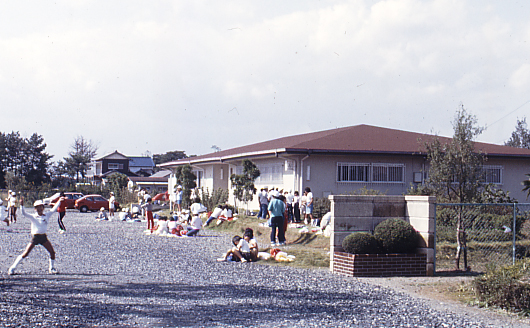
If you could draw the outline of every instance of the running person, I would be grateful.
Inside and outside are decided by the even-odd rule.
[[[59,232],[60,233],[62,234],[66,232],[66,229],[63,222],[63,219],[65,215],[67,206],[66,201],[62,201],[60,205],[57,210],[58,214],[58,224],[60,229]],[[61,192],[59,196],[64,198],[65,196],[64,192]]]
[[[16,260],[8,270],[8,275],[13,275],[17,266],[23,259],[27,257],[32,250],[37,245],[43,245],[50,254],[49,267],[49,273],[54,274],[58,273],[55,267],[55,252],[52,245],[48,239],[46,234],[50,218],[64,200],[62,196],[52,209],[44,214],[44,204],[42,200],[35,201],[34,206],[36,213],[34,214],[30,214],[26,213],[23,206],[24,202],[23,198],[20,199],[21,215],[27,218],[31,221],[31,228],[32,240],[27,246],[24,252],[16,258]]]

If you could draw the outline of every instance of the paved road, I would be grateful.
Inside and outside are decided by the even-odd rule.
[[[230,244],[230,236],[217,234],[207,231],[197,238],[172,238],[143,235],[144,223],[96,222],[93,215],[68,212],[64,221],[69,233],[63,235],[57,234],[57,225],[54,221],[49,228],[49,237],[57,252],[58,275],[47,275],[47,254],[43,247],[38,247],[20,265],[15,276],[6,276],[7,269],[29,240],[29,222],[21,217],[12,233],[7,233],[4,226],[0,231],[0,271],[0,327],[62,326],[67,327],[497,327],[498,323],[484,322],[478,317],[439,311],[423,305],[422,301],[389,289],[362,283],[354,279],[334,275],[325,270],[310,270],[271,266],[255,263],[221,263],[214,261]]]

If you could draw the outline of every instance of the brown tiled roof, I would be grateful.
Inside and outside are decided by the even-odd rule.
[[[431,142],[437,136],[367,125],[358,125],[341,128],[280,138],[258,143],[194,157],[166,163],[159,165],[163,167],[181,164],[225,160],[238,157],[249,157],[262,154],[287,153],[351,153],[410,154],[425,154],[425,142]],[[490,156],[530,157],[530,150],[492,144],[476,142],[476,149]],[[448,143],[452,138],[438,137],[441,143]]]

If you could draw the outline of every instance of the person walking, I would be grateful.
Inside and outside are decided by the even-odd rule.
[[[60,197],[58,201],[50,211],[44,213],[44,204],[42,200],[38,200],[34,202],[35,214],[26,213],[24,209],[24,199],[20,198],[20,204],[22,216],[28,218],[31,222],[31,231],[32,239],[22,254],[17,257],[15,261],[8,270],[8,274],[11,275],[15,274],[15,269],[20,262],[29,255],[33,248],[37,245],[43,245],[50,255],[49,264],[49,273],[54,274],[59,273],[55,267],[55,252],[51,243],[47,238],[47,230],[49,221],[51,217],[57,210],[62,202],[64,202],[64,197]]]
[[[280,195],[278,191],[274,191],[271,193],[272,197],[269,203],[268,208],[269,214],[271,218],[271,231],[270,238],[272,247],[285,245],[284,217],[286,207],[284,202],[279,199]],[[276,244],[276,232],[278,229],[278,244]]]
[[[58,217],[59,233],[63,234],[66,233],[66,229],[63,222],[63,219],[65,215],[67,206],[66,201],[62,201],[59,206],[57,210],[58,214]],[[60,195],[64,200],[65,196],[64,192],[61,192]]]

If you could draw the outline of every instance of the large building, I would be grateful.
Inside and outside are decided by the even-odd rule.
[[[403,195],[411,185],[424,183],[427,176],[429,165],[426,155],[425,143],[433,141],[436,136],[365,125],[358,125],[286,137],[161,164],[162,168],[171,169],[181,165],[190,164],[198,177],[198,185],[211,190],[222,188],[231,190],[229,175],[242,173],[242,159],[250,159],[257,165],[261,173],[256,182],[256,188],[273,187],[289,191],[300,191],[309,186],[316,197],[326,197],[331,194],[344,194],[363,188],[379,190],[390,195]],[[522,191],[521,183],[530,171],[530,150],[492,144],[476,142],[475,149],[485,154],[487,158],[483,168],[485,172],[485,183],[491,183],[504,190],[520,201],[526,201],[526,193]],[[438,137],[441,143],[450,142],[450,138]],[[249,208],[258,208],[256,197]]]

